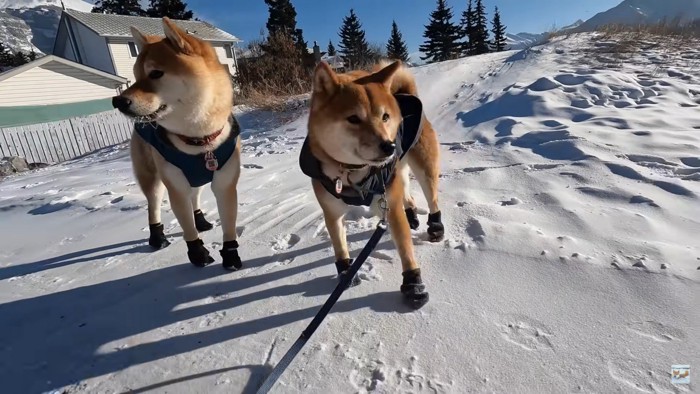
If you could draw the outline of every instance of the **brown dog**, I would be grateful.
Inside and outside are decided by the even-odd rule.
[[[224,268],[235,270],[241,267],[236,232],[237,206],[237,184],[240,172],[240,132],[236,119],[232,116],[233,90],[230,74],[220,62],[211,45],[183,31],[167,18],[163,18],[164,36],[147,36],[132,27],[132,34],[139,48],[139,53],[134,67],[135,83],[121,94],[113,99],[113,105],[123,113],[136,119],[137,123],[131,141],[131,155],[134,171],[140,187],[148,200],[148,218],[151,232],[148,244],[158,249],[168,246],[161,222],[161,204],[165,185],[168,192],[171,207],[183,231],[190,261],[197,266],[205,266],[214,261],[199,237],[199,231],[205,231],[212,228],[199,208],[199,198],[202,186],[210,183],[216,199],[223,232],[223,247],[221,251]]]
[[[388,221],[392,237],[399,252],[403,270],[403,284],[400,289],[406,300],[414,307],[419,308],[428,301],[419,266],[414,257],[411,229],[419,226],[415,201],[409,193],[409,168],[418,180],[429,205],[428,230],[429,239],[434,242],[441,240],[445,234],[438,203],[439,151],[437,135],[423,113],[414,78],[400,62],[376,65],[374,72],[354,71],[344,74],[337,74],[323,61],[315,69],[307,136],[300,158],[301,169],[312,178],[313,189],[324,214],[325,221],[334,248],[338,272],[341,276],[351,263],[347,245],[344,218],[350,205],[365,205],[374,207],[384,194],[388,203]],[[353,278],[353,284],[359,284],[358,278]]]

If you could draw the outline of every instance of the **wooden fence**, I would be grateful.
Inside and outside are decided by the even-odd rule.
[[[0,157],[11,156],[17,156],[25,158],[29,163],[42,163],[53,164],[72,159],[95,151],[99,149],[121,143],[130,139],[133,126],[133,121],[127,118],[115,110],[71,119],[46,123],[5,128],[0,128]]]

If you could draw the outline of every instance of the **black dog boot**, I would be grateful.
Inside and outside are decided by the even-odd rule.
[[[190,262],[194,265],[198,267],[204,267],[215,261],[210,255],[209,251],[204,247],[202,240],[199,238],[193,241],[186,241],[188,252],[187,252]]]
[[[429,237],[429,242],[437,242],[443,239],[444,235],[444,226],[441,221],[441,212],[437,211],[437,213],[429,214],[428,219],[428,230],[427,230]]]
[[[160,222],[156,224],[150,224],[149,227],[150,234],[148,242],[150,246],[156,250],[160,250],[170,245],[170,243],[164,234],[164,226]]]
[[[198,209],[194,211],[194,216],[196,228],[199,232],[203,232],[211,230],[214,226],[211,223],[207,221],[203,213],[200,209]]]
[[[347,259],[334,262],[338,273],[338,279],[341,280],[346,274],[348,269],[353,262],[353,259]],[[362,280],[356,274],[349,283],[348,287],[354,287],[360,284]]]
[[[411,308],[418,309],[425,305],[429,300],[429,293],[425,291],[425,286],[422,281],[420,268],[408,271],[402,273],[403,277],[403,283],[400,289],[404,297],[404,300]]]
[[[417,230],[420,224],[418,217],[417,209],[415,208],[406,208],[405,211],[406,216],[408,220],[409,225],[412,230]]]
[[[224,242],[220,253],[223,259],[223,268],[232,271],[236,271],[242,268],[242,263],[237,250],[239,246],[238,242],[235,240]]]

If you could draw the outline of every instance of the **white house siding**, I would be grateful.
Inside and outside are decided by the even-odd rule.
[[[219,58],[221,63],[227,65],[230,73],[234,75],[236,71],[235,66],[234,58],[227,58],[225,44],[213,43],[213,46]]]
[[[110,38],[108,41],[109,48],[116,68],[116,75],[120,76],[127,79],[129,84],[132,84],[136,81],[133,73],[133,67],[136,59],[131,57],[129,49],[128,42],[133,40],[114,38]]]
[[[136,81],[133,73],[133,67],[136,59],[131,56],[128,44],[129,42],[134,40],[115,38],[110,38],[108,41],[109,46],[116,69],[116,74],[129,80],[129,84],[132,84]],[[234,58],[226,58],[226,51],[223,43],[212,43],[221,63],[226,64],[230,73],[233,75],[235,72],[235,67]]]
[[[23,106],[60,104],[71,103],[108,98],[117,94],[116,86],[118,82],[56,62],[50,62],[41,66],[33,68],[0,82],[0,106]]]
[[[113,74],[115,72],[106,43],[105,38],[100,36],[77,21],[71,21],[71,27],[80,50],[80,54],[83,64],[102,71]]]

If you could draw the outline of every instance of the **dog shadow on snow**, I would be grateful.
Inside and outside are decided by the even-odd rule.
[[[132,276],[21,300],[13,301],[0,305],[3,323],[0,327],[0,380],[7,392],[41,392],[78,383],[89,378],[106,375],[132,367],[302,321],[309,321],[320,309],[322,303],[303,309],[283,311],[273,315],[263,315],[206,330],[182,335],[184,328],[176,323],[222,311],[236,313],[237,307],[268,298],[301,294],[307,297],[329,295],[337,284],[332,254],[306,264],[291,264],[258,274],[253,271],[268,264],[328,248],[327,242],[283,253],[244,261],[246,269],[238,273],[229,273],[216,266],[199,269],[183,262]],[[342,299],[333,308],[332,313],[344,313],[368,307],[377,312],[404,313],[410,311],[402,305],[399,291],[371,294],[360,298]],[[221,297],[210,303],[201,303],[203,299],[219,296],[275,282],[319,267],[328,267],[328,275],[297,283],[265,288],[253,293]],[[270,370],[268,365],[232,366],[230,370],[247,369],[251,371],[246,391],[254,392]],[[174,371],[182,377],[172,381],[156,383],[151,389],[199,378],[216,372],[212,371],[192,375],[196,370]],[[361,241],[369,238],[370,231],[347,236],[349,242]],[[229,275],[229,280],[212,283],[199,282],[221,275]],[[154,329],[166,338],[151,341]],[[391,248],[393,244],[385,239],[378,249]],[[126,391],[143,392],[146,388],[131,388]],[[260,348],[261,360],[266,350]],[[193,302],[200,302],[193,306],[183,306]],[[351,255],[356,256],[359,250],[354,250]],[[222,359],[220,363],[226,365],[227,359]],[[139,338],[132,338],[140,334],[146,334]]]

